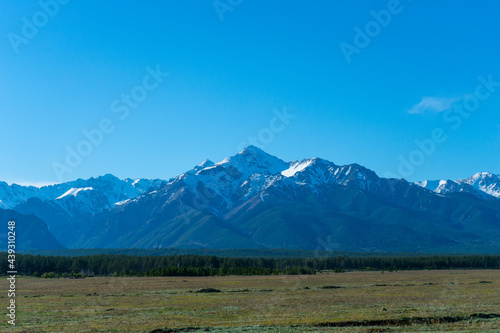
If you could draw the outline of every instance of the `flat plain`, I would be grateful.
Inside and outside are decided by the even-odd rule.
[[[14,332],[192,332],[200,331],[229,332],[430,332],[454,331],[459,332],[500,332],[500,270],[447,270],[442,271],[358,272],[335,273],[325,272],[316,275],[286,276],[169,277],[99,277],[80,279],[49,279],[22,277],[17,278],[16,327],[7,324],[7,316],[3,316],[0,330]],[[8,290],[7,280],[3,278],[0,284],[0,290]],[[4,310],[8,304],[6,291],[1,297]]]

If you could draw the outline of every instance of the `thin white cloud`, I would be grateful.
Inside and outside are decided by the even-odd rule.
[[[426,112],[439,113],[447,110],[451,108],[454,104],[461,99],[457,97],[453,98],[429,97],[423,97],[421,101],[413,106],[408,112],[410,114],[422,114]]]

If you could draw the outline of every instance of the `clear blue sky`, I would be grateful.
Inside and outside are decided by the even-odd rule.
[[[359,163],[383,176],[389,173],[413,180],[467,177],[479,171],[500,172],[500,86],[482,87],[478,77],[500,83],[500,25],[498,21],[499,4],[495,2],[439,1],[343,1],[306,1],[220,0],[215,8],[213,1],[70,1],[55,8],[50,0],[45,12],[37,1],[8,1],[0,3],[0,179],[8,182],[29,183],[59,182],[111,173],[121,178],[170,178],[209,158],[215,162],[237,153],[249,136],[261,137],[257,142],[264,150],[287,161],[318,156],[340,164]],[[95,135],[90,154],[83,131],[98,128],[103,120],[109,133]],[[67,147],[76,150],[79,144],[84,156],[70,166],[66,163]],[[443,130],[435,147],[420,148],[414,140],[429,142],[436,128]],[[147,73],[158,67],[169,74],[158,83]],[[284,109],[295,116],[284,123],[272,111]],[[133,92],[138,99],[133,108],[120,99]],[[355,40],[357,27],[373,36]],[[382,14],[378,24],[371,12],[389,11],[390,19]],[[456,112],[469,102],[467,118]],[[401,167],[401,158],[410,161],[411,172]]]

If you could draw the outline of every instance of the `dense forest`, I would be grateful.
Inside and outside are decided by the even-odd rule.
[[[17,254],[15,263],[19,275],[26,275],[38,277],[74,277],[97,276],[200,276],[297,274],[314,274],[318,271],[330,270],[337,272],[342,272],[348,270],[384,270],[388,271],[401,270],[446,269],[500,269],[500,255],[476,255],[450,256],[446,255],[407,257],[351,257],[347,256],[302,258],[242,258],[193,255],[141,256],[110,254],[71,257],[67,256],[48,256],[25,254]],[[7,253],[0,253],[0,266],[5,273],[9,263]]]
[[[48,250],[37,250],[23,251],[22,254],[28,254],[50,256],[87,256],[103,254],[120,254],[134,256],[162,256],[185,255],[192,255],[241,258],[321,258],[342,256],[357,257],[406,257],[427,256],[434,255],[431,253],[399,252],[400,253],[388,252],[363,252],[320,250],[286,249],[208,249],[204,248],[190,249],[169,248],[143,249],[138,248],[128,249],[106,248],[107,249],[98,248],[94,249],[70,249]],[[442,253],[439,255],[450,255],[454,256],[462,254]]]

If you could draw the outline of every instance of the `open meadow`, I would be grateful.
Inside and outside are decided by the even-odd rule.
[[[185,332],[201,331],[222,332],[370,332],[433,331],[488,332],[500,331],[500,270],[449,270],[443,271],[364,272],[326,273],[304,276],[147,277],[142,277],[66,279],[17,278],[17,326],[9,329],[6,315],[1,323],[0,330],[14,332]],[[1,290],[9,290],[4,277],[0,284]],[[8,300],[6,293],[2,297],[5,310]]]

